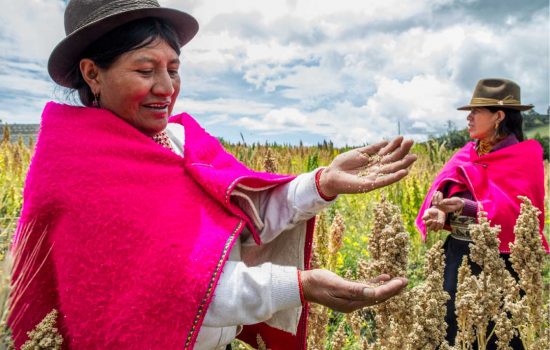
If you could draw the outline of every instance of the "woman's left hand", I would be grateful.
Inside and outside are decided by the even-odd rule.
[[[464,201],[462,198],[458,197],[453,197],[449,198],[446,198],[441,200],[436,206],[436,207],[440,209],[446,213],[461,213],[464,208]]]
[[[463,198],[458,197],[443,198],[443,195],[437,190],[432,198],[432,206],[434,206],[446,213],[458,213],[462,212],[465,204]]]
[[[357,193],[368,192],[391,184],[398,181],[408,174],[408,169],[412,163],[416,160],[416,155],[408,154],[413,144],[412,140],[403,140],[403,137],[398,137],[390,142],[384,141],[372,145],[351,150],[337,156],[328,167],[323,170],[320,179],[320,190],[325,196],[330,197],[346,193]]]

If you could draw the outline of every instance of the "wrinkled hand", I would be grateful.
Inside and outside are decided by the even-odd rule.
[[[434,206],[438,206],[440,203],[444,198],[443,193],[439,191],[435,191],[432,196],[432,200],[431,205]]]
[[[458,212],[462,211],[464,206],[464,200],[458,197],[444,198],[442,193],[439,191],[435,191],[432,197],[432,206],[436,207],[445,213]]]
[[[347,193],[355,193],[368,192],[391,184],[399,180],[408,174],[408,169],[412,163],[416,160],[416,155],[408,154],[413,144],[412,140],[403,141],[403,137],[398,137],[390,142],[384,141],[372,145],[351,150],[337,156],[327,168],[325,168],[320,178],[320,184],[321,192],[330,197],[340,194]]]
[[[301,272],[304,297],[307,301],[317,303],[325,306],[337,311],[348,313],[364,307],[374,305],[383,302],[399,293],[408,283],[407,279],[399,277],[391,279],[389,275],[381,275],[371,281],[376,286],[346,280],[327,270],[316,269]]]
[[[446,213],[437,207],[432,207],[427,209],[426,209],[422,218],[423,221],[427,228],[427,229],[435,231],[440,230],[444,227],[445,222],[446,218]]]

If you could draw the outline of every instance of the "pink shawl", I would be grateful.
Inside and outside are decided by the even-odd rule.
[[[536,207],[542,211],[539,217],[541,238],[545,249],[549,251],[548,244],[543,234],[544,218],[544,173],[542,149],[539,143],[533,140],[528,140],[503,148],[480,157],[475,150],[475,143],[471,142],[466,145],[451,158],[436,177],[427,195],[416,219],[416,224],[424,240],[426,236],[426,228],[421,218],[425,210],[430,207],[433,193],[437,190],[441,190],[448,182],[452,182],[463,185],[471,192],[475,200],[482,205],[483,210],[487,212],[492,224],[502,226],[499,238],[501,242],[499,248],[502,253],[510,253],[509,243],[514,241],[513,229],[519,213],[521,200],[516,197],[520,195],[528,197]]]
[[[289,182],[293,177],[251,171],[225,151],[217,140],[208,134],[187,114],[176,115],[171,121],[185,126],[185,146],[183,158],[164,148],[112,113],[99,109],[75,107],[50,103],[45,108],[35,154],[27,176],[22,213],[14,248],[17,255],[14,275],[13,310],[8,320],[18,349],[26,339],[26,333],[54,308],[59,309],[58,325],[63,336],[65,349],[192,349],[230,249],[246,224],[259,243],[259,238],[249,219],[228,197],[239,182],[255,189]],[[288,335],[295,346],[280,346],[275,343],[272,348],[301,349],[305,335],[305,321],[297,336]],[[306,240],[310,245],[313,225],[311,221]],[[310,261],[307,250],[305,265]]]

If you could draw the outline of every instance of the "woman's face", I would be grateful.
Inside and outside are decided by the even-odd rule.
[[[498,113],[492,113],[489,109],[485,108],[473,108],[470,112],[467,117],[468,125],[468,131],[471,139],[476,139],[481,140],[489,138],[493,136],[495,132],[495,126],[499,118]]]
[[[148,46],[122,54],[108,69],[99,69],[97,78],[99,85],[101,107],[109,110],[135,127],[146,135],[153,136],[165,129],[180,89],[180,79],[178,71],[180,62],[177,54],[164,40],[155,40]]]

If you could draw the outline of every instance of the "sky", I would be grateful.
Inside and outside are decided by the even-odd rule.
[[[161,5],[185,11],[198,19],[200,28],[196,37],[182,49],[180,73],[183,85],[173,113],[188,112],[210,133],[230,141],[266,142],[315,144],[329,139],[339,146],[371,143],[401,134],[419,141],[446,131],[450,120],[460,129],[466,126],[466,113],[455,109],[469,102],[476,83],[480,78],[499,77],[515,80],[521,86],[522,103],[534,103],[536,112],[545,113],[549,105],[549,6],[547,0],[271,0],[160,0]],[[51,100],[74,104],[74,97],[51,81],[46,69],[47,60],[53,47],[64,38],[63,13],[66,0],[0,0],[2,10],[0,14],[0,120],[10,123],[39,123],[44,104]]]

